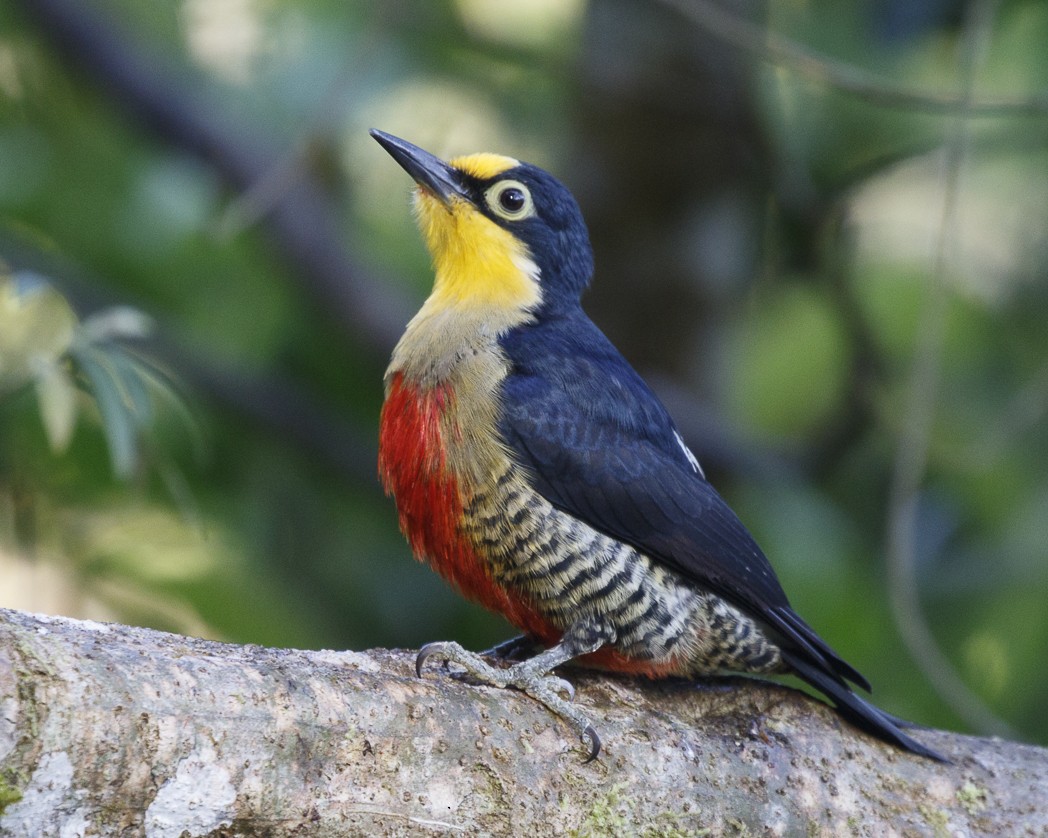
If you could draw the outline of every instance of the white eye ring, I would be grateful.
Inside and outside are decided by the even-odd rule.
[[[489,188],[485,193],[485,198],[489,207],[494,214],[508,221],[518,221],[533,215],[535,211],[530,191],[524,184],[516,180],[509,179],[500,181]]]

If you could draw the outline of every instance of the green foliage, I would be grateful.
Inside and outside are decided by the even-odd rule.
[[[141,442],[154,423],[153,398],[161,396],[187,416],[169,381],[150,359],[120,344],[119,340],[148,337],[152,324],[141,312],[125,307],[101,310],[80,323],[63,296],[39,276],[23,273],[0,278],[0,389],[0,395],[17,391],[22,385],[31,385],[36,392],[40,418],[53,454],[61,454],[69,447],[79,411],[78,376],[98,411],[109,450],[113,473],[119,478],[127,480],[142,463]]]
[[[408,645],[449,637],[479,648],[508,636],[509,628],[463,603],[411,557],[374,477],[375,431],[388,343],[358,300],[349,306],[315,277],[321,247],[295,251],[272,222],[300,184],[317,184],[335,239],[352,257],[336,272],[341,290],[369,287],[369,302],[403,323],[429,288],[427,259],[411,220],[407,183],[365,133],[375,125],[440,153],[498,150],[551,168],[575,190],[592,228],[599,271],[587,307],[635,362],[703,402],[678,418],[709,412],[718,433],[687,440],[771,557],[799,611],[873,682],[885,707],[932,724],[964,725],[929,684],[937,675],[912,660],[890,606],[886,536],[900,440],[915,429],[911,372],[941,289],[944,317],[930,433],[918,504],[915,575],[924,620],[965,683],[1023,737],[1047,742],[1048,560],[1048,265],[1047,115],[1021,101],[1044,93],[1048,7],[1036,0],[999,4],[984,33],[971,91],[976,103],[1014,102],[967,121],[953,210],[943,196],[945,149],[957,132],[957,109],[969,27],[933,3],[773,3],[729,49],[703,22],[704,2],[682,17],[662,3],[464,0],[399,5],[332,0],[89,4],[160,80],[159,105],[203,116],[211,130],[190,140],[150,123],[114,84],[94,82],[81,58],[61,54],[23,0],[0,5],[0,260],[12,267],[0,280],[0,585],[2,604],[125,620],[250,642],[341,647]],[[766,25],[797,47],[775,53],[764,36]]]
[[[846,391],[850,349],[840,315],[829,302],[811,290],[785,284],[768,295],[774,299],[761,300],[735,331],[727,352],[730,361],[725,373],[726,402],[735,421],[754,432],[788,437],[810,435],[841,408]]]

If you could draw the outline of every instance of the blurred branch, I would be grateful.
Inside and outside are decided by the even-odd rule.
[[[86,823],[105,834],[200,835],[454,833],[503,835],[720,834],[845,834],[860,823],[869,834],[1043,834],[1048,827],[1042,792],[1048,782],[1048,750],[928,730],[920,734],[955,761],[948,766],[902,753],[841,723],[834,713],[800,692],[752,679],[728,679],[716,687],[577,674],[578,701],[596,711],[605,751],[588,765],[572,734],[538,703],[518,692],[469,686],[440,674],[416,678],[411,654],[400,652],[309,652],[223,644],[112,624],[44,617],[4,610],[0,612],[0,735],[5,745],[0,767],[0,832],[6,835],[81,834]]]
[[[249,139],[246,132],[227,124],[161,72],[112,27],[80,3],[63,0],[13,0],[53,43],[72,68],[87,76],[99,90],[141,124],[173,147],[201,159],[236,191],[247,190],[281,168],[281,155],[257,142],[257,133]],[[396,285],[372,275],[341,244],[348,234],[335,220],[337,214],[330,200],[312,180],[303,176],[282,180],[282,194],[269,206],[266,221],[291,274],[325,311],[331,309],[354,342],[383,357],[395,342],[410,314],[408,301],[397,294]]]
[[[969,127],[968,113],[977,65],[989,40],[998,0],[977,0],[966,7],[961,74],[965,94],[945,147],[943,204],[934,268],[928,284],[911,376],[908,402],[903,418],[893,468],[888,514],[888,564],[890,603],[904,643],[945,701],[977,730],[1009,736],[1013,731],[968,688],[937,642],[925,620],[920,603],[920,586],[916,569],[921,487],[927,467],[942,367],[949,296],[946,281],[955,236],[960,171],[966,153]]]
[[[787,37],[754,24],[712,0],[659,0],[714,36],[771,64],[784,68],[811,81],[858,97],[874,105],[950,114],[962,109],[970,117],[1035,116],[1048,115],[1048,94],[1042,93],[1024,97],[974,100],[969,91],[958,94],[938,93],[904,87],[855,65],[825,56]]]

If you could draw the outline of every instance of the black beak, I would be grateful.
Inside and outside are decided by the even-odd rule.
[[[371,129],[369,133],[418,184],[432,193],[446,205],[454,195],[470,200],[461,174],[439,158],[409,142],[376,129]]]

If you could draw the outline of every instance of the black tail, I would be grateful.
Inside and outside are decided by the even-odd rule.
[[[820,670],[797,654],[784,649],[782,653],[785,661],[795,674],[830,698],[839,713],[858,727],[877,737],[912,753],[941,762],[950,762],[947,758],[933,750],[924,746],[900,730],[900,726],[912,726],[882,711],[853,692],[837,678]]]

